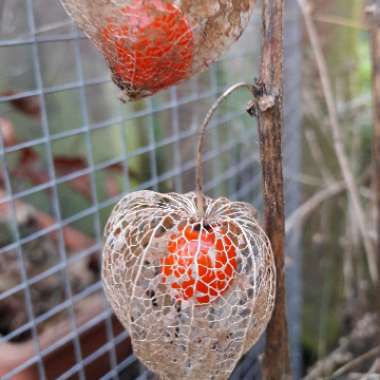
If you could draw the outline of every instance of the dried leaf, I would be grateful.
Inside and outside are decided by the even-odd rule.
[[[109,174],[106,178],[106,192],[109,197],[113,197],[119,194],[120,192],[119,185],[116,178],[114,176],[110,175]]]
[[[56,223],[53,217],[43,212],[38,210],[22,201],[16,201],[15,205],[16,207],[16,217],[19,224],[25,223],[31,217],[41,229],[45,229]],[[95,242],[94,240],[78,230],[69,226],[63,227],[63,235],[67,248],[72,251],[79,251],[91,247]],[[12,217],[11,210],[11,205],[8,203],[0,203],[0,216],[8,215],[8,217]],[[4,190],[0,188],[0,199],[6,196],[6,194]],[[56,239],[57,237],[55,233],[51,235]]]
[[[21,151],[21,155],[19,160],[19,164],[24,165],[29,165],[37,161],[38,161],[39,156],[37,152],[32,148],[26,148]]]
[[[91,247],[94,243],[94,239],[87,236],[80,231],[73,228],[69,226],[63,227],[63,234],[65,243],[68,249],[72,251],[79,251]],[[54,224],[54,219],[49,215],[40,211],[34,210],[34,217],[38,224],[42,228],[47,228],[53,224]]]
[[[107,170],[124,174],[124,165],[121,163],[116,163],[106,168],[106,170]],[[131,168],[128,168],[128,173],[129,177],[139,182],[140,181],[140,177],[139,173],[135,170]]]
[[[61,156],[55,156],[54,159],[54,163],[56,170],[60,175],[64,175],[72,173],[78,171],[82,170],[88,167],[87,161],[82,157],[78,156],[73,157]]]
[[[11,175],[18,178],[23,178],[29,180],[33,185],[37,185],[45,183],[49,180],[49,175],[47,171],[43,167],[38,154],[33,148],[29,147],[22,150],[19,159],[19,161],[15,168],[11,171]]]
[[[0,116],[0,132],[4,147],[9,147],[15,145],[17,141],[17,140],[13,124],[7,119],[5,118],[1,118]]]
[[[28,97],[23,97],[11,100],[10,103],[13,107],[22,113],[28,116],[35,118],[39,118],[41,114],[41,111],[40,104],[38,96],[30,96]],[[17,94],[13,90],[9,90],[2,93],[0,94],[3,96],[11,96]]]
[[[68,182],[68,185],[72,188],[77,191],[88,200],[92,200],[92,189],[90,177],[89,175],[85,175],[77,178]]]

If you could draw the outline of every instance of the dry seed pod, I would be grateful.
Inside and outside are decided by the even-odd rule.
[[[114,81],[125,93],[128,99],[138,99],[152,94],[200,72],[213,62],[235,41],[239,38],[249,19],[256,0],[61,0],[65,8],[68,12],[104,55],[112,72]]]
[[[275,289],[275,271],[273,254],[267,237],[257,222],[255,209],[251,205],[240,202],[232,202],[225,198],[211,199],[207,197],[203,198],[204,212],[200,217],[196,193],[180,194],[161,194],[150,191],[139,191],[125,196],[115,207],[106,226],[103,259],[103,281],[106,294],[116,314],[131,335],[135,354],[151,369],[164,379],[219,379],[227,379],[240,358],[260,338],[271,316],[274,305]]]

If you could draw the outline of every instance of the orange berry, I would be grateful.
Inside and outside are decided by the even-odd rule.
[[[115,81],[120,87],[153,93],[186,78],[191,71],[193,56],[193,36],[191,28],[181,10],[174,4],[161,0],[133,0],[130,5],[117,9],[100,32],[100,37],[102,49],[113,72]]]
[[[166,284],[175,290],[175,297],[180,300],[186,300],[193,299],[199,304],[205,304],[214,301],[226,292],[230,286],[233,279],[234,273],[237,269],[235,248],[232,245],[230,240],[225,236],[217,237],[212,229],[204,229],[200,230],[189,226],[184,229],[180,229],[178,234],[172,234],[167,244],[167,256],[161,260],[161,267],[162,283]]]

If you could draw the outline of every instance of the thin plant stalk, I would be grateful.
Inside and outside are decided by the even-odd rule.
[[[222,102],[230,95],[236,91],[243,88],[247,89],[252,93],[253,85],[246,83],[242,82],[234,85],[227,89],[214,103],[209,110],[203,122],[199,128],[198,133],[198,140],[196,156],[196,184],[197,204],[199,216],[203,218],[204,212],[204,195],[203,191],[204,183],[203,152],[204,152],[205,140],[207,128],[211,120],[215,113],[218,109]]]

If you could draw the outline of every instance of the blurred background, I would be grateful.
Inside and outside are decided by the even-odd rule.
[[[194,159],[196,130],[213,101],[228,86],[242,80],[252,81],[257,77],[260,58],[260,2],[243,37],[209,70],[188,81],[145,100],[122,105],[103,59],[93,46],[75,27],[57,0],[0,0],[0,379],[144,379],[150,376],[134,357],[128,336],[113,316],[103,296],[99,273],[103,227],[112,207],[125,193],[141,189],[186,192],[194,189]],[[377,296],[363,239],[373,245],[376,237],[371,158],[372,141],[371,64],[367,22],[364,16],[365,1],[356,0],[310,0],[308,11],[325,55],[342,139],[351,170],[358,184],[361,204],[366,218],[366,236],[362,235],[338,162],[327,109],[315,58],[297,1],[286,0],[285,42],[285,91],[284,168],[287,223],[287,286],[290,345],[295,378],[333,378],[333,373],[376,345],[376,325],[373,313]],[[209,129],[205,157],[206,193],[214,197],[225,195],[232,199],[250,201],[262,212],[259,148],[255,121],[244,112],[248,98],[244,91],[232,96],[222,105]],[[256,347],[242,360],[232,379],[259,378],[257,357],[260,347]],[[340,374],[340,378],[358,378],[369,371],[376,372],[376,354]]]
[[[310,43],[310,27],[305,29],[303,37],[302,90],[302,164],[301,175],[303,204],[298,215],[302,221],[302,343],[304,372],[310,371],[308,378],[379,379],[379,351],[372,349],[378,345],[379,327],[374,311],[378,310],[379,293],[374,274],[376,270],[375,252],[366,249],[365,245],[375,249],[376,235],[374,182],[379,173],[375,171],[372,156],[373,146],[372,67],[370,35],[370,19],[365,11],[372,2],[349,0],[299,2],[310,6],[302,8],[307,21],[312,24],[327,68],[333,106],[336,111],[336,126],[339,136],[333,134],[333,121],[326,102],[326,94],[322,89],[316,58],[315,44]],[[364,234],[360,226],[359,216],[352,200],[352,192],[347,190],[336,147],[337,139],[342,143],[348,168],[356,183],[361,210],[364,216]],[[293,221],[286,228],[291,227]]]

